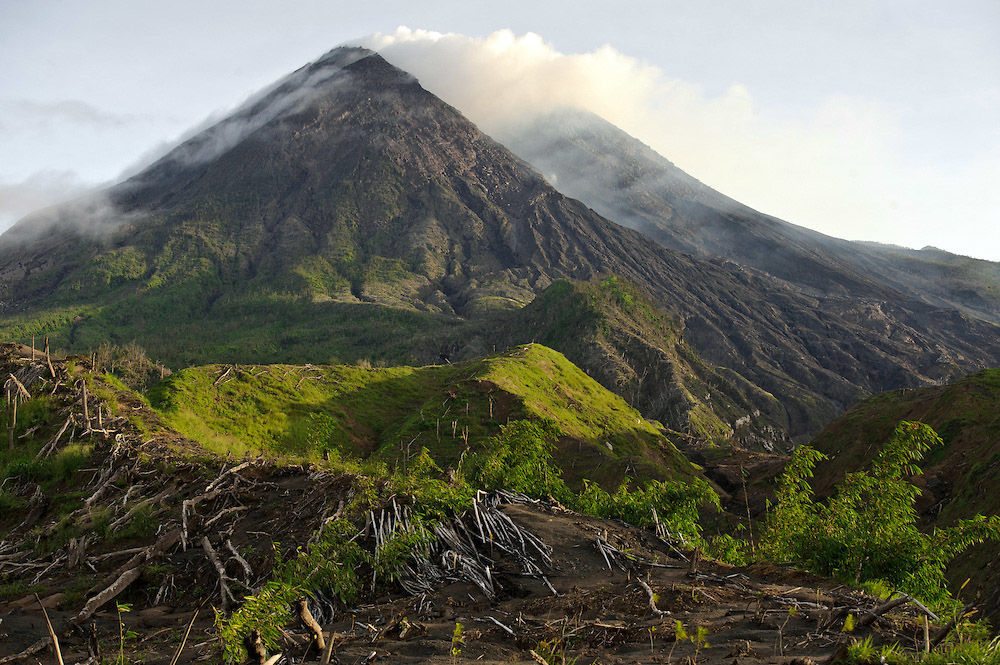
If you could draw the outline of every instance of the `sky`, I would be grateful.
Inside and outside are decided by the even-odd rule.
[[[255,92],[344,41],[378,47],[390,61],[412,71],[426,87],[463,111],[486,131],[498,134],[522,113],[567,104],[587,108],[619,125],[707,184],[759,210],[835,236],[919,247],[929,245],[997,262],[1000,258],[1000,2],[993,0],[922,1],[700,0],[641,2],[562,2],[322,1],[62,0],[0,1],[0,230],[30,211],[122,177],[208,118],[221,116]]]

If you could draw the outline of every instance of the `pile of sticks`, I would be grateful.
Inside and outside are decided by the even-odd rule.
[[[370,539],[376,552],[393,537],[402,534],[416,534],[422,536],[421,543],[401,567],[396,580],[405,592],[415,596],[429,593],[446,584],[462,581],[475,585],[490,601],[496,597],[500,582],[497,577],[500,554],[516,565],[518,575],[539,578],[554,595],[558,595],[544,573],[552,564],[550,547],[527,529],[517,524],[499,507],[520,500],[517,495],[501,492],[489,493],[477,492],[472,508],[462,514],[435,524],[430,534],[425,531],[426,527],[412,519],[410,508],[399,504],[394,497],[379,513],[370,511],[363,534]]]

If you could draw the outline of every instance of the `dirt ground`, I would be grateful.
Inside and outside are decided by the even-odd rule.
[[[452,584],[425,596],[388,595],[323,621],[324,631],[333,631],[333,663],[451,663],[459,661],[490,663],[726,663],[825,663],[852,637],[868,634],[868,627],[846,635],[838,607],[860,614],[877,601],[810,576],[778,568],[735,569],[703,561],[694,567],[649,532],[536,505],[504,505],[507,516],[554,548],[548,577],[558,596],[539,579],[521,575],[499,555],[495,578],[501,591],[491,602],[473,584]],[[154,606],[124,614],[125,629],[137,635],[124,640],[128,662],[169,663],[193,611],[190,607]],[[0,606],[1,654],[24,648],[46,635],[45,624],[33,597]],[[210,608],[203,608],[178,663],[217,662],[219,658]],[[918,647],[923,641],[922,625],[906,609],[877,624],[876,640]],[[95,618],[104,657],[119,655],[117,615],[112,611],[99,612]],[[288,631],[286,662],[317,662],[320,656],[303,630]],[[62,640],[66,663],[86,662],[90,655],[86,634],[66,632]],[[600,537],[622,555],[603,555],[595,543]],[[23,662],[51,662],[46,650]],[[644,580],[654,594],[655,612],[639,580]],[[677,620],[694,639],[677,639]],[[58,625],[69,616],[54,610],[53,621]],[[460,641],[454,639],[457,624],[462,625]],[[704,630],[702,643],[696,644],[699,627]]]

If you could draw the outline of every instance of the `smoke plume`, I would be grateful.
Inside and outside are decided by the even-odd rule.
[[[369,36],[358,43],[380,52],[391,63],[415,75],[425,87],[453,105],[501,142],[517,137],[520,128],[536,117],[567,106],[593,112],[638,138],[696,178],[751,207],[836,236],[920,246],[940,241],[941,221],[960,218],[970,223],[954,230],[950,249],[979,256],[1000,257],[1000,237],[983,245],[983,230],[994,227],[989,211],[1000,209],[1000,189],[990,184],[1000,176],[1000,154],[986,154],[942,178],[940,169],[922,168],[903,158],[894,110],[863,99],[834,94],[817,106],[780,118],[765,111],[746,87],[735,82],[719,94],[708,94],[701,88],[606,46],[587,53],[565,54],[535,35],[500,31],[483,38],[400,28],[391,33]]]

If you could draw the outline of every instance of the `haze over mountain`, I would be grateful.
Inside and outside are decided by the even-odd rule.
[[[842,240],[757,212],[699,182],[647,146],[594,114],[566,108],[537,118],[500,137],[506,145],[548,177],[563,192],[586,203],[606,217],[640,231],[669,248],[700,256],[725,258],[761,270],[814,293],[858,296],[890,300],[911,299],[942,307],[955,308],[988,321],[1000,322],[1000,263],[959,256],[930,247],[918,251],[893,246]]]
[[[25,220],[0,238],[0,290],[7,337],[48,332],[68,348],[89,348],[104,339],[137,340],[170,362],[356,359],[362,357],[421,363],[436,360],[443,345],[457,356],[544,333],[550,317],[593,302],[585,289],[521,310],[560,279],[598,284],[614,296],[588,336],[627,321],[633,333],[616,341],[608,334],[583,350],[578,339],[563,344],[569,358],[635,401],[644,414],[690,432],[694,410],[709,411],[720,437],[743,425],[772,440],[807,436],[868,392],[939,382],[1000,361],[1000,335],[996,326],[940,304],[941,299],[924,302],[851,272],[834,289],[813,278],[813,289],[725,260],[696,258],[654,243],[555,190],[544,177],[380,55],[360,48],[338,48],[282,80],[230,116],[183,143],[150,167],[97,198]],[[651,353],[664,380],[638,391],[618,377],[648,375]],[[825,268],[840,259],[819,256],[814,265]],[[652,320],[660,331],[655,339],[643,339]],[[671,385],[666,400],[657,385]]]

